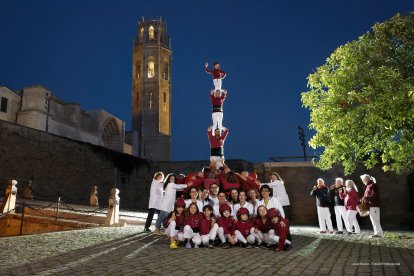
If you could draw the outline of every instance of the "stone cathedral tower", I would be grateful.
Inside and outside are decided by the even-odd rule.
[[[165,22],[160,18],[156,20],[146,20],[142,18],[137,27],[138,33],[138,37],[134,39],[133,48],[132,105],[132,130],[137,136],[133,145],[134,151],[139,157],[159,161],[167,161],[171,159],[171,63],[172,59],[171,42],[167,32],[167,27]]]

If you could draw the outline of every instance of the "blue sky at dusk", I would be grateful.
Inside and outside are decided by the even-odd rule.
[[[324,63],[327,57],[339,46],[358,37],[368,31],[374,23],[386,20],[398,13],[406,14],[414,9],[414,0],[282,1],[194,1],[159,1],[53,0],[0,0],[0,86],[5,86],[13,90],[18,90],[30,85],[43,85],[51,89],[54,95],[67,102],[78,102],[82,109],[104,109],[126,122],[127,129],[130,129],[131,117],[132,42],[137,33],[136,26],[141,17],[154,18],[161,16],[167,22],[169,35],[172,39],[173,60],[172,67],[172,112],[173,160],[204,160],[209,158],[209,147],[205,129],[211,124],[211,110],[208,91],[213,87],[211,76],[204,73],[204,63],[218,61],[229,76],[223,81],[223,88],[230,92],[224,106],[224,124],[230,131],[225,147],[226,159],[243,159],[255,162],[268,161],[270,156],[300,156],[302,152],[297,129],[299,125],[306,127],[309,122],[309,111],[302,108],[299,94],[306,90],[307,76]],[[308,154],[315,154],[314,150],[308,147]],[[312,134],[306,129],[307,138]]]

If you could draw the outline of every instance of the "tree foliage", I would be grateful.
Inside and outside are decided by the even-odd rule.
[[[335,164],[341,164],[347,174],[355,170],[356,166],[361,163],[368,169],[378,164],[382,166],[384,171],[394,171],[402,173],[412,168],[414,157],[414,14],[403,16],[397,14],[388,21],[375,24],[370,31],[353,41],[339,47],[330,55],[325,64],[317,68],[315,73],[308,75],[308,83],[309,91],[301,93],[303,106],[310,110],[311,120],[309,127],[317,132],[308,143],[314,148],[323,148],[323,152],[317,165],[322,169],[329,169]]]

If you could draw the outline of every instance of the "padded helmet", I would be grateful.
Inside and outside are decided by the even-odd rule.
[[[225,203],[224,203],[219,206],[219,210],[220,214],[221,214],[225,213],[223,212],[227,210],[228,211],[231,213],[231,208],[229,204]]]
[[[242,207],[237,211],[237,215],[238,217],[244,214],[250,215],[249,214],[249,212],[247,208]]]
[[[176,199],[175,206],[176,207],[181,207],[185,208],[186,204],[184,200],[185,199],[180,198]]]
[[[267,213],[268,218],[279,217],[281,216],[280,211],[274,208],[272,208],[268,210]]]

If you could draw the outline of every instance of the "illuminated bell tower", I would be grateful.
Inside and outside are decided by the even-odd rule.
[[[133,46],[132,105],[132,130],[137,133],[138,142],[133,145],[135,153],[136,151],[139,157],[159,161],[167,161],[171,159],[171,64],[172,57],[171,42],[167,32],[167,27],[165,22],[160,18],[156,20],[146,20],[142,18],[137,27],[138,37],[134,39]]]

